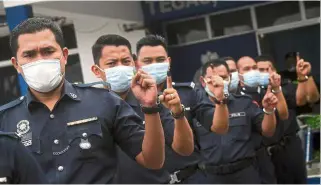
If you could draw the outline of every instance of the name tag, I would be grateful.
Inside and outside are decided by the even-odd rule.
[[[229,118],[241,117],[245,117],[246,115],[246,113],[244,112],[236,112],[238,113],[233,113],[229,114]]]
[[[98,120],[98,118],[96,117],[91,117],[93,118],[89,118],[80,120],[67,123],[68,126],[72,126],[82,124],[89,122]]]

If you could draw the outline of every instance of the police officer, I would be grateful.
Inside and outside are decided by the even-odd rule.
[[[45,176],[39,165],[30,153],[19,141],[20,140],[19,136],[14,133],[10,133],[0,132],[0,184],[40,184],[47,183]]]
[[[185,105],[186,111],[186,116],[190,123],[194,133],[201,134],[205,129],[192,120],[195,119],[199,122],[207,123],[214,126],[211,127],[212,131],[223,134],[228,130],[228,117],[223,115],[228,115],[228,109],[224,106],[216,108],[213,117],[213,105],[207,100],[202,97],[197,95],[197,92],[193,90],[194,86],[189,83],[172,83],[174,88],[176,89],[183,105]],[[169,68],[171,60],[167,52],[167,45],[164,38],[156,35],[148,35],[139,40],[136,45],[137,59],[136,66],[154,77],[158,86],[159,93],[163,94],[164,89],[169,86],[166,81],[167,72]],[[191,156],[183,158],[173,155],[166,155],[165,167],[171,174],[172,178],[172,182],[189,183],[206,183],[206,177],[201,168],[202,159],[199,150],[199,144],[196,144],[195,147],[194,152]],[[220,88],[213,87],[212,91],[221,91]],[[198,138],[197,134],[194,138]],[[194,142],[198,143],[198,141]]]
[[[230,73],[227,64],[221,60],[217,61],[209,61],[210,64],[205,65],[203,69],[204,77],[203,75],[202,85],[208,97],[216,106],[227,105],[230,113],[229,116],[229,130],[227,134],[222,136],[213,133],[213,139],[212,139],[214,146],[211,150],[211,156],[207,157],[206,171],[211,179],[210,183],[234,184],[241,183],[254,183],[258,184],[261,182],[259,174],[255,167],[255,146],[253,140],[254,133],[259,133],[267,137],[273,136],[276,122],[274,111],[278,100],[274,94],[270,92],[266,94],[262,101],[263,106],[263,110],[256,104],[253,101],[249,96],[243,95],[236,95],[228,93],[228,88],[230,80]],[[219,79],[219,85],[223,87],[225,96],[212,93],[209,89],[209,85],[214,77],[215,78]],[[209,129],[212,125],[204,125]]]
[[[129,41],[125,38],[118,35],[114,35],[104,35],[98,38],[92,48],[93,57],[96,64],[92,66],[92,72],[99,78],[108,83],[110,90],[116,93],[132,107],[138,115],[144,118],[144,115],[140,108],[135,89],[130,88],[135,69],[134,61],[131,55],[131,46]],[[163,106],[161,106],[161,118],[165,136],[166,153],[176,153],[177,156],[189,156],[194,150],[193,134],[188,122],[184,115],[184,109],[181,105],[179,97],[175,89],[171,88],[165,89],[165,99],[162,97],[164,104],[171,109],[172,115],[171,115],[169,110]],[[134,184],[139,183],[148,183],[157,184],[170,182],[170,175],[165,169],[159,170],[149,170],[138,165],[138,164],[128,157],[120,150],[119,166],[118,179],[118,183]],[[151,76],[142,71],[138,71],[141,75],[145,75],[147,76],[156,83]]]
[[[297,86],[290,82],[286,80],[282,80],[282,88],[289,110],[289,119],[285,121],[281,121],[280,128],[275,136],[274,140],[267,140],[265,144],[268,148],[273,162],[275,166],[276,175],[278,183],[306,183],[306,175],[307,175],[304,158],[304,150],[303,152],[301,141],[297,133],[300,129],[297,122],[296,117],[296,107],[299,105],[303,106],[302,99],[304,103],[312,100],[308,98],[316,96],[308,93],[319,94],[315,86],[312,78],[312,82],[308,80],[300,81]],[[258,56],[256,60],[259,71],[263,72],[267,72],[270,70],[275,71],[274,63],[273,59],[269,56]],[[297,66],[296,65],[298,77],[308,75],[310,69],[302,69],[299,65],[302,63],[302,66],[306,65],[306,67],[310,68],[310,64],[302,60],[298,59]]]
[[[268,72],[261,72],[257,69],[257,65],[254,59],[248,56],[244,56],[239,59],[237,63],[239,74],[240,81],[238,90],[237,94],[246,94],[252,97],[255,102],[257,102],[260,107],[262,107],[261,102],[263,98],[266,93],[266,87],[270,84],[272,93],[275,94],[279,101],[276,107],[277,111],[277,119],[284,120],[288,119],[288,111],[287,104],[284,97],[281,86],[281,80],[280,75],[272,71]],[[274,137],[267,138],[257,135],[254,141],[257,148],[257,161],[258,169],[261,175],[262,183],[269,184],[276,183],[276,179],[274,171],[274,166],[263,142],[265,140],[273,140]],[[277,124],[276,129],[276,134],[278,133],[281,125]]]
[[[47,19],[41,18],[30,18],[20,24],[12,31],[10,41],[12,51],[15,56],[11,59],[13,65],[24,78],[29,87],[26,95],[0,108],[0,116],[1,130],[16,132],[22,136],[22,141],[32,152],[46,174],[49,183],[111,183],[117,168],[117,158],[115,144],[119,145],[122,150],[134,160],[146,168],[159,169],[163,166],[164,158],[164,135],[159,114],[159,108],[156,103],[157,97],[157,89],[150,81],[142,76],[136,76],[137,83],[134,83],[145,118],[145,130],[141,126],[142,120],[132,109],[129,105],[112,93],[104,89],[77,86],[71,84],[64,79],[65,67],[68,55],[68,49],[64,47],[63,35],[58,25]]]

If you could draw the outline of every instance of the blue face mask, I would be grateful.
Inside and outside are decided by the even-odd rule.
[[[162,83],[166,80],[167,74],[167,72],[169,68],[169,62],[163,62],[161,63],[156,63],[147,65],[142,67],[143,72],[144,71],[153,77],[156,81],[157,85]]]
[[[130,87],[132,78],[134,75],[134,67],[130,66],[118,66],[116,67],[105,69],[106,79],[107,79],[107,83],[109,83],[112,91],[119,93],[121,93],[127,91]]]
[[[238,72],[234,72],[232,73],[231,74],[231,80],[229,88],[230,93],[231,92],[236,92],[237,89],[239,84],[239,76]]]
[[[259,84],[261,86],[268,86],[269,82],[269,77],[270,77],[269,73],[260,73]]]
[[[260,72],[256,70],[252,70],[242,75],[243,76],[244,84],[249,87],[257,87],[259,84]]]
[[[206,93],[210,96],[214,98],[215,96],[209,89],[208,85],[206,83],[205,89]]]

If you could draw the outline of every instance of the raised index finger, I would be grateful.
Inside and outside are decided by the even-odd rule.
[[[169,71],[167,71],[167,88],[172,88],[172,79],[171,72]]]

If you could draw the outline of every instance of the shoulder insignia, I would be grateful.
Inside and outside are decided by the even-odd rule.
[[[178,83],[172,82],[173,87],[189,87],[193,89],[195,88],[195,83],[193,82],[186,82]]]
[[[20,138],[18,134],[13,132],[4,132],[0,131],[0,137],[3,136],[8,137],[14,139],[20,140]]]
[[[14,107],[18,105],[22,102],[24,102],[22,101],[26,98],[23,96],[20,97],[20,98],[10,102],[2,106],[0,106],[0,112],[7,109]]]
[[[98,81],[100,82],[85,83],[87,84],[74,83],[73,85],[77,87],[85,88],[87,87],[91,87],[96,88],[93,86],[99,85],[103,85],[108,87],[108,91],[110,88],[110,84],[106,82],[102,81]]]

